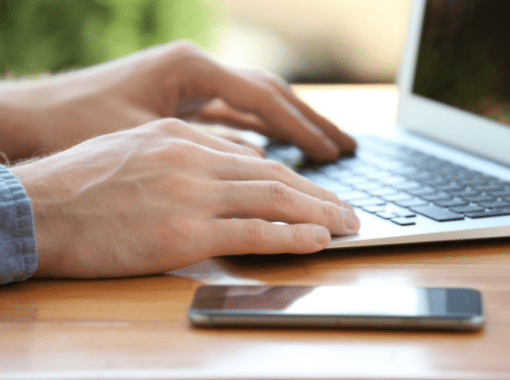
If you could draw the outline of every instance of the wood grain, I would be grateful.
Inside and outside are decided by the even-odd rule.
[[[330,251],[311,255],[256,256],[217,258],[166,275],[112,280],[34,280],[0,287],[0,378],[5,379],[158,379],[162,378],[247,379],[338,378],[399,379],[499,379],[510,378],[510,244],[508,240]],[[218,284],[377,284],[392,285],[474,287],[483,291],[487,321],[484,331],[476,333],[311,329],[201,329],[191,327],[187,320],[187,312],[194,290],[203,283]],[[313,103],[314,93],[319,100],[333,93],[360,100],[365,92],[365,101],[386,103],[394,109],[386,117],[393,117],[396,98],[394,87],[363,86],[347,87],[299,87],[300,94]],[[346,120],[346,125],[353,129],[356,120]]]

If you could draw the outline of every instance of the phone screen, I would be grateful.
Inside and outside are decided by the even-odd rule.
[[[190,319],[196,324],[259,324],[277,324],[286,325],[296,323],[310,326],[316,324],[350,325],[355,326],[362,324],[366,326],[389,325],[408,327],[413,324],[424,327],[479,328],[483,320],[481,293],[472,289],[450,288],[383,287],[339,286],[205,286],[197,290],[190,313]]]

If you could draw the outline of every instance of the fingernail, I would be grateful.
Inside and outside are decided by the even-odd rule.
[[[318,244],[322,246],[327,246],[331,240],[331,236],[329,230],[326,228],[322,226],[313,226],[312,228],[312,232],[315,239]]]
[[[345,227],[347,230],[346,232],[349,234],[354,234],[358,232],[360,227],[360,222],[354,211],[346,208],[340,207],[341,212],[343,217]]]

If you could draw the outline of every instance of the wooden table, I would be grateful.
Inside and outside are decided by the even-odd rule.
[[[36,280],[0,287],[0,379],[81,379],[240,378],[249,379],[332,378],[489,379],[510,378],[510,242],[494,241],[378,249],[362,249],[326,252],[305,256],[275,256],[213,259],[164,275],[138,278],[88,281]],[[367,284],[470,287],[479,288],[484,294],[487,322],[485,330],[477,333],[288,329],[198,329],[190,326],[186,315],[194,290],[203,284]],[[296,89],[318,109],[348,130],[365,128],[367,123],[376,122],[389,128],[394,121],[397,92],[392,86],[339,86],[335,87],[302,87]],[[373,112],[356,113],[359,109],[368,106]],[[344,99],[332,105],[332,94]]]

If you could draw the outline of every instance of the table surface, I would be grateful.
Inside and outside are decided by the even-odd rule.
[[[34,280],[0,287],[0,379],[79,379],[242,378],[246,379],[339,378],[481,379],[510,378],[510,244],[508,240],[491,241],[391,248],[337,250],[302,256],[251,256],[239,258],[217,258],[159,276],[106,280]],[[189,326],[187,313],[194,290],[201,284],[218,284],[395,285],[473,287],[483,291],[487,323],[484,330],[476,333],[310,329],[202,329]],[[308,86],[295,88],[301,95],[321,112],[347,130],[359,130],[375,124],[390,129],[394,123],[398,93],[393,86]]]

